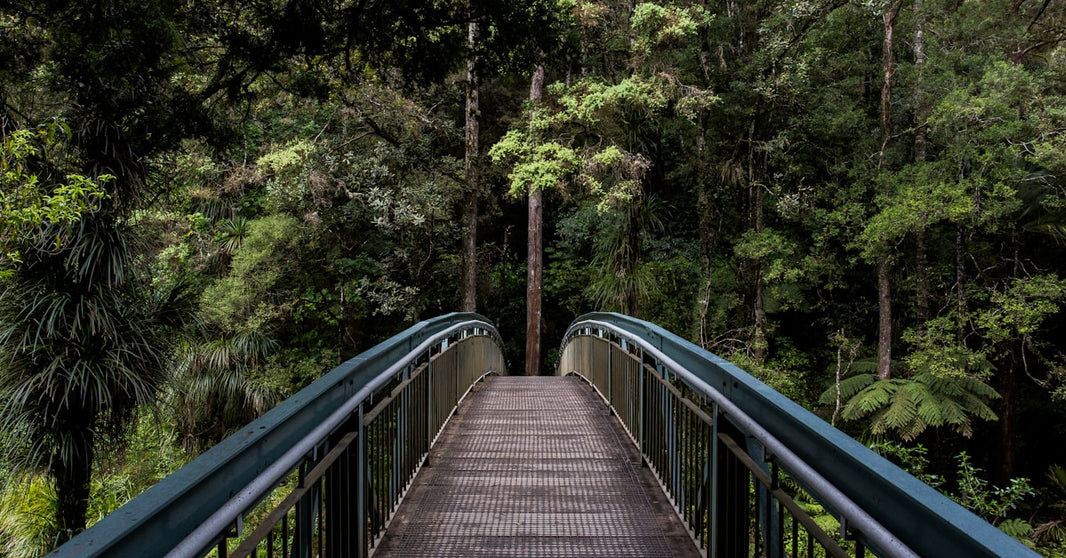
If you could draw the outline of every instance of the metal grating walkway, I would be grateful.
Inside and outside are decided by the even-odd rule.
[[[639,453],[603,403],[584,382],[571,377],[493,377],[464,403],[433,449],[428,466],[423,468],[374,554],[375,558],[398,556],[568,556],[656,557],[701,556],[649,471],[640,467]]]

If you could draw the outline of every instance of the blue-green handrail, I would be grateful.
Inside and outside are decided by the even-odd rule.
[[[654,324],[616,313],[591,313],[580,316],[569,328],[563,341],[564,348],[572,337],[591,332],[609,333],[643,349],[645,353],[683,378],[695,389],[722,406],[724,417],[746,434],[758,440],[770,451],[775,447],[801,462],[813,472],[811,478],[838,494],[829,497],[816,487],[808,486],[830,511],[847,521],[855,521],[858,514],[875,525],[858,526],[883,555],[995,557],[1039,556],[1004,533],[731,363]]]
[[[329,424],[345,418],[340,410],[351,407],[386,382],[401,368],[420,356],[428,343],[471,330],[492,336],[500,346],[499,333],[486,318],[474,313],[453,313],[419,323],[349,360],[210,449],[48,555],[54,557],[72,557],[174,555],[180,556],[203,555],[215,540],[203,524],[233,525],[260,497],[252,485],[270,487],[292,471],[291,461],[315,450],[329,433]],[[200,531],[208,532],[207,538],[195,536]]]

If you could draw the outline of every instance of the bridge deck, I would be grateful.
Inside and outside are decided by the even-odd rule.
[[[600,399],[579,379],[552,377],[493,377],[461,407],[431,453],[429,466],[423,468],[374,554],[375,558],[390,556],[634,556],[648,557],[701,556],[649,471],[641,467],[639,453]]]

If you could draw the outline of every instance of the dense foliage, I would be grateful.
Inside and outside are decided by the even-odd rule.
[[[620,311],[659,323],[738,364],[892,458],[1048,556],[1066,553],[1065,359],[1063,345],[1066,246],[1066,8],[1056,3],[1031,0],[934,1],[810,0],[622,2],[607,0],[380,3],[281,0],[80,2],[16,0],[0,3],[0,250],[0,468],[7,480],[0,499],[0,554],[39,555],[330,368],[415,321],[463,307],[463,235],[476,229],[476,307],[501,327],[515,372],[525,351],[527,196],[538,191],[544,200],[543,316],[545,373],[555,363],[553,344],[574,317],[591,309]],[[546,86],[530,101],[530,82],[539,64]]]

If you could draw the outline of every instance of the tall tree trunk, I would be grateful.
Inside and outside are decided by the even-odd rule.
[[[923,81],[924,66],[926,59],[924,40],[924,27],[923,0],[914,0],[913,8],[915,23],[913,50],[917,77],[915,88],[915,123],[914,156],[915,162],[921,164],[927,160],[927,135],[925,123],[930,111],[924,98]],[[919,228],[916,232],[916,291],[917,327],[919,334],[924,334],[930,315],[930,302],[931,296],[928,284],[928,244],[927,217],[923,214],[920,218]]]
[[[757,259],[753,264],[754,284],[754,299],[753,303],[754,333],[752,343],[752,353],[755,361],[760,364],[765,360],[767,348],[766,331],[766,318],[764,296],[765,285],[762,261]],[[748,159],[747,180],[749,187],[749,200],[750,205],[749,226],[758,234],[763,231],[762,187],[756,177],[754,140],[755,120],[753,119],[749,126],[748,147]]]
[[[877,374],[879,379],[886,379],[891,378],[892,320],[891,292],[888,257],[886,254],[879,259],[877,272],[878,280],[879,321],[878,340],[878,355]]]
[[[921,215],[919,227],[916,233],[915,253],[916,261],[916,311],[917,327],[919,334],[924,334],[926,330],[926,324],[930,316],[930,302],[931,296],[928,285],[928,234],[926,222],[926,217]]]
[[[543,193],[540,189],[531,189],[528,195],[528,223],[527,260],[527,325],[525,373],[530,376],[539,375],[541,358],[542,283],[543,261],[542,207]],[[537,103],[543,95],[544,65],[538,65],[531,80],[530,99],[531,103]]]
[[[478,134],[479,134],[478,80],[476,68],[477,59],[473,51],[477,38],[477,22],[469,22],[468,27],[468,41],[471,51],[467,64],[466,110],[465,114],[466,130],[466,140],[464,166],[468,189],[463,205],[463,232],[461,287],[462,311],[476,312],[477,262],[477,243],[478,200],[480,171],[478,162],[479,152]]]
[[[884,31],[882,60],[883,68],[883,81],[881,95],[881,126],[883,138],[881,161],[884,162],[884,149],[891,137],[891,101],[894,72],[893,51],[893,40],[895,11],[890,8],[883,15],[883,27]]]
[[[924,27],[923,0],[914,0],[913,9],[915,16],[915,26],[913,44],[914,61],[917,77],[915,88],[915,125],[914,156],[916,161],[921,162],[925,161],[927,157],[927,133],[925,120],[929,115],[930,110],[924,96],[924,70],[927,57],[925,50],[924,35]]]
[[[884,253],[879,257],[877,271],[879,316],[878,323],[878,355],[877,374],[880,379],[887,379],[891,377],[891,354],[893,330],[891,288],[889,269],[890,257],[889,248],[884,246]],[[881,93],[881,123],[883,140],[880,157],[880,164],[884,164],[886,148],[891,137],[891,106],[892,84],[894,71],[892,54],[895,11],[889,8],[883,16],[884,31],[883,46],[883,68],[884,80]]]
[[[1002,486],[1006,486],[1014,474],[1016,449],[1015,444],[1015,421],[1016,379],[1014,355],[1011,354],[1009,363],[1001,377],[1001,381],[998,392],[1001,396],[999,417],[1000,437],[999,465],[996,477],[996,483]]]
[[[965,291],[966,271],[965,261],[966,253],[966,246],[964,233],[962,225],[957,225],[956,231],[955,254],[956,276],[956,305],[959,318],[959,342],[962,342],[963,336],[962,328],[963,320],[967,319],[967,304]]]
[[[708,185],[704,180],[707,175],[706,164],[706,123],[701,117],[699,133],[697,140],[697,162],[700,180],[698,192],[699,231],[702,285],[699,302],[699,338],[700,346],[706,349],[709,345],[707,326],[707,316],[709,312],[712,284],[711,278],[712,274],[713,252],[715,241],[715,233],[713,225],[713,206]]]
[[[1022,368],[1028,373],[1025,361],[1025,337],[1023,334],[1016,342],[1009,352],[1005,371],[1000,374],[1000,383],[998,391],[1001,397],[999,419],[1001,445],[999,455],[999,464],[996,482],[1005,487],[1014,474],[1016,451],[1015,439],[1016,429],[1017,370],[1020,356]],[[1011,277],[1022,277],[1024,273],[1020,255],[1020,247],[1017,231],[1013,231],[1010,240],[1013,251]]]

